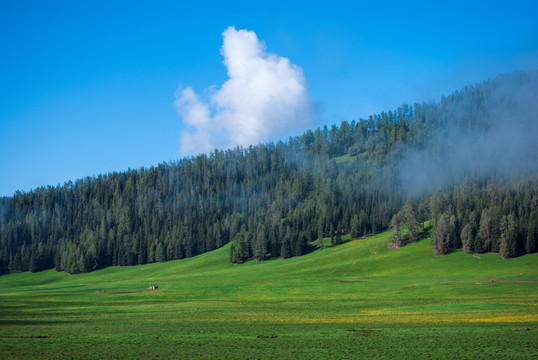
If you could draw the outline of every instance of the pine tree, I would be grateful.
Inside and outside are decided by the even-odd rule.
[[[475,235],[474,234],[475,231],[472,224],[466,224],[463,228],[460,236],[461,238],[462,244],[462,248],[464,252],[469,253],[473,252],[474,248],[474,239]]]
[[[492,220],[491,211],[489,208],[485,208],[482,212],[480,219],[480,225],[478,231],[477,237],[479,241],[477,243],[477,252],[484,252],[491,251],[492,235]]]
[[[351,224],[350,225],[351,229],[350,236],[351,234],[351,238],[355,239],[359,237],[360,232],[360,228],[359,217],[357,214],[354,214],[351,220]]]
[[[331,246],[337,245],[336,244],[336,231],[333,223],[331,221],[330,228],[330,240]]]
[[[460,239],[458,229],[458,224],[455,215],[451,215],[449,221],[449,232],[448,236],[446,240],[446,246],[448,250],[450,250],[461,247],[460,246]]]
[[[166,257],[164,248],[162,242],[159,242],[157,245],[155,252],[155,261],[158,262],[162,262],[166,261]]]
[[[322,221],[318,221],[318,240],[320,245],[320,249],[323,249],[323,223]]]
[[[403,215],[408,228],[409,234],[409,241],[412,243],[416,241],[418,237],[417,215],[417,211],[412,201],[408,200],[405,204],[403,208]]]
[[[448,246],[449,241],[446,240],[450,238],[449,227],[449,223],[448,225],[449,220],[447,215],[443,213],[437,222],[432,240],[432,249],[435,254],[439,255],[443,255],[447,253],[449,249]]]
[[[254,245],[254,257],[259,261],[263,261],[265,260],[267,244],[267,240],[266,235],[265,228],[263,224],[259,224],[257,229],[256,238],[256,242]]]
[[[537,215],[534,211],[529,218],[528,222],[527,229],[525,248],[527,254],[534,253],[536,250],[536,245],[538,236],[538,232],[536,220],[536,215]]]
[[[515,226],[515,221],[514,216],[515,215],[511,214],[507,216],[506,215],[501,218],[500,231],[501,238],[500,239],[500,253],[503,258],[510,258],[516,256],[517,244],[517,232]]]
[[[402,226],[403,222],[402,215],[401,213],[398,213],[393,216],[391,221],[391,225],[393,229],[392,242],[397,246],[403,246],[404,244],[402,233]]]

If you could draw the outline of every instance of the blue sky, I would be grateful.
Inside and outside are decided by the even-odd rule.
[[[177,101],[188,86],[211,114],[211,121],[218,119],[210,96],[230,79],[221,52],[224,31],[231,26],[252,31],[265,46],[265,51],[301,69],[307,95],[316,110],[307,126],[316,126],[360,118],[408,103],[438,100],[443,95],[501,73],[538,68],[538,1],[362,2],[271,1],[267,2],[207,2],[201,5],[182,1],[2,1],[0,8],[0,196],[10,196],[18,189],[25,191],[44,185],[56,185],[82,177],[158,164],[196,151],[196,141],[182,151],[181,133],[196,139],[196,132],[187,132]],[[228,139],[217,139],[219,133],[212,133],[211,144],[232,144]],[[250,138],[265,140],[276,132]],[[279,128],[278,134],[286,134],[286,128]],[[290,126],[289,131],[297,132],[297,127]]]

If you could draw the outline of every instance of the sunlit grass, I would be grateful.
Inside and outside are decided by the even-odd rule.
[[[229,246],[191,259],[139,266],[110,268],[88,274],[72,275],[52,271],[13,274],[0,277],[0,358],[143,358],[147,357],[248,358],[428,358],[532,358],[537,356],[538,288],[538,254],[505,260],[494,254],[475,256],[458,251],[439,258],[432,254],[429,239],[396,250],[388,251],[389,233],[384,233],[366,239],[350,241],[337,247],[322,249],[298,258],[269,260],[261,263],[252,261],[237,266],[228,262]],[[508,339],[510,346],[491,340],[497,338]],[[158,291],[144,291],[151,285],[159,285]]]

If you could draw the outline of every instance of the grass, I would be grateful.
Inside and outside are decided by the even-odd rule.
[[[50,271],[12,274],[0,277],[0,359],[79,358],[302,358],[497,359],[529,359],[538,357],[538,253],[504,261],[497,254],[471,255],[457,252],[441,257],[432,255],[429,238],[392,252],[388,250],[389,232],[365,239],[349,241],[340,246],[318,250],[298,258],[269,260],[262,263],[252,261],[239,265],[228,263],[229,246],[191,259],[139,266],[110,268],[88,274],[72,275]],[[158,285],[160,290],[122,293],[146,289],[150,285]]]
[[[339,164],[339,163],[351,161],[354,157],[352,157],[348,154],[347,154],[334,158],[336,163]]]
[[[352,156],[349,154],[345,154],[341,156],[337,157],[334,158],[334,159],[337,164],[347,162],[349,162],[355,159],[363,159],[367,157],[368,156],[368,152],[366,151],[362,152],[362,153]]]

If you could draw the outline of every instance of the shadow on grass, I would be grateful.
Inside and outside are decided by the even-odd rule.
[[[334,247],[345,244],[353,240],[349,235],[345,235],[338,241],[333,241],[329,238],[323,238],[323,249]],[[321,245],[319,240],[315,240],[306,244],[304,249],[300,256],[306,255],[321,249]],[[269,261],[283,258],[280,256],[272,256],[271,253],[267,253],[265,261]],[[299,257],[297,256],[291,256],[294,257]]]
[[[411,241],[409,233],[404,234],[402,241],[402,245],[401,246],[397,246],[396,248],[405,246],[413,244],[429,238],[431,237],[432,227],[430,224],[426,224],[424,227],[420,228],[419,229],[416,235],[415,241]]]
[[[22,319],[0,319],[0,326],[4,325],[4,326],[8,325],[13,326],[19,326],[40,325],[51,325],[70,324],[74,322],[75,321],[61,320],[50,320]]]

